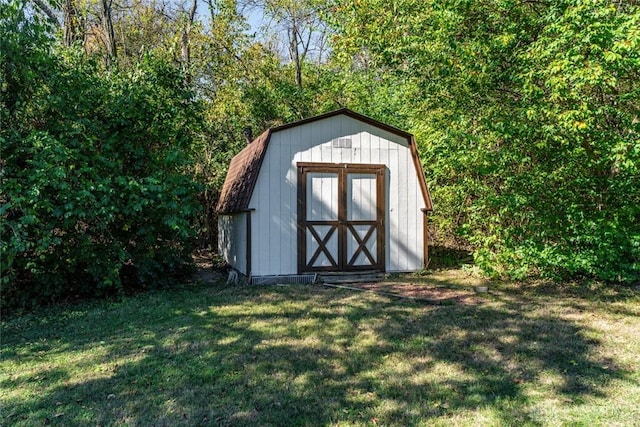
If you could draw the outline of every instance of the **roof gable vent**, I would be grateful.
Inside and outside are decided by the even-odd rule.
[[[332,140],[332,147],[335,148],[351,148],[352,146],[352,142],[351,138],[337,138]]]

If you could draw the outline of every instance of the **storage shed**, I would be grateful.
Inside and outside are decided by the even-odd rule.
[[[427,212],[433,210],[413,135],[347,109],[340,110],[267,130],[249,144],[233,158],[217,205],[219,234],[218,251],[232,267],[248,277],[297,276],[316,273],[369,272],[405,272],[421,270],[428,260]]]

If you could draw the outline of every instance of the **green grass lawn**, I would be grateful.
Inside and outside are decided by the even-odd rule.
[[[477,304],[432,306],[368,293],[306,285],[247,287],[196,284],[169,291],[156,291],[113,302],[92,302],[44,309],[31,314],[2,318],[2,357],[0,363],[0,424],[5,426],[76,425],[186,426],[190,425],[640,425],[640,296],[630,289],[592,287],[589,292],[541,285],[514,285],[492,284],[490,293]],[[422,279],[430,285],[455,285],[456,279],[435,274]]]

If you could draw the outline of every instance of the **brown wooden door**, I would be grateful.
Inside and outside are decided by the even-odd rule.
[[[384,271],[385,214],[384,185],[385,169],[384,165],[338,164],[298,163],[298,269],[301,273],[312,272]]]

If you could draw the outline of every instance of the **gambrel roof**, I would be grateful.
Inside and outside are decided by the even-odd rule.
[[[432,204],[429,192],[426,185],[423,169],[418,155],[414,135],[344,108],[327,113],[270,129],[264,132],[250,143],[232,159],[229,168],[216,209],[218,214],[232,214],[246,211],[256,184],[262,163],[272,134],[282,130],[340,115],[345,115],[354,119],[371,125],[407,139],[427,211],[432,211]]]
[[[249,144],[231,160],[229,168],[220,196],[216,209],[217,213],[238,213],[246,210],[250,201],[253,190],[258,177],[260,168],[272,130],[270,129],[263,133]]]

